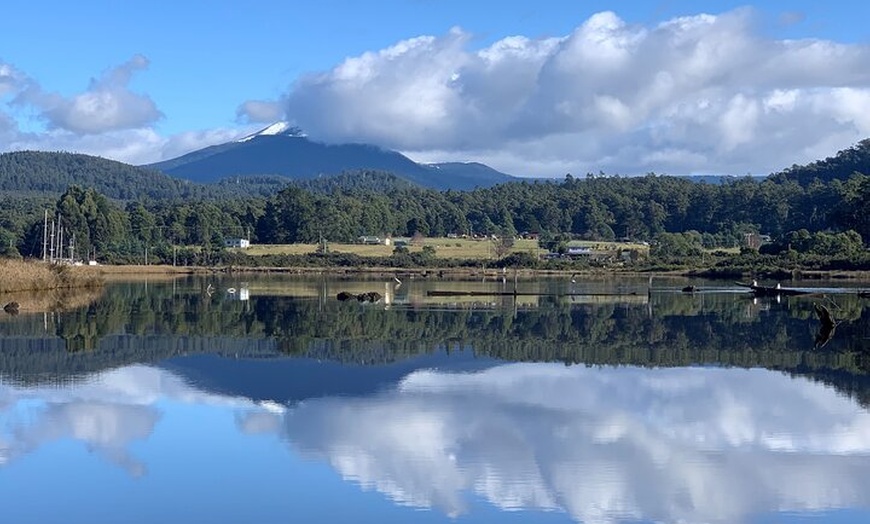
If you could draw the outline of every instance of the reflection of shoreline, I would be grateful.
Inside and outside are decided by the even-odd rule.
[[[227,274],[162,283],[139,282],[106,286],[104,296],[94,306],[52,315],[26,315],[19,319],[0,313],[0,372],[24,383],[63,382],[87,373],[135,363],[155,363],[178,356],[201,354],[235,358],[298,357],[341,363],[373,365],[406,361],[445,349],[462,348],[484,357],[509,361],[561,362],[580,365],[675,367],[701,364],[744,367],[763,367],[816,378],[870,405],[870,361],[866,360],[868,311],[855,296],[837,297],[837,320],[849,320],[838,327],[837,336],[821,352],[812,349],[817,321],[811,299],[756,304],[748,297],[733,293],[683,293],[666,282],[655,285],[670,292],[635,295],[542,297],[458,297],[426,297],[427,289],[501,290],[503,282],[423,282],[402,276],[401,287],[391,280],[268,278],[246,280]],[[647,279],[626,281],[520,282],[521,291],[548,293],[634,291],[647,284]],[[343,289],[353,292],[378,291],[385,298],[377,304],[338,301],[335,294]]]
[[[47,291],[12,292],[0,294],[0,305],[15,301],[19,304],[18,314],[25,314],[51,312],[59,312],[81,308],[89,305],[100,299],[104,292],[103,288],[64,288]]]

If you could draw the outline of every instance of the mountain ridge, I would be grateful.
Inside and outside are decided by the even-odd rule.
[[[331,144],[310,140],[302,130],[285,123],[277,123],[237,140],[200,149],[172,159],[142,166],[160,171],[171,176],[199,183],[214,183],[226,178],[265,175],[276,175],[298,180],[337,175],[344,172],[368,170],[389,172],[420,186],[438,190],[468,190],[487,187],[519,179],[478,162],[451,162],[427,164],[418,163],[399,152],[371,144],[359,143]]]

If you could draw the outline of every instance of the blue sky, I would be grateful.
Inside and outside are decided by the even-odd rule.
[[[387,0],[375,2],[328,0],[315,2],[263,1],[253,4],[226,1],[136,2],[10,1],[0,9],[6,22],[0,35],[0,151],[31,149],[82,151],[137,164],[170,158],[194,149],[236,138],[276,120],[288,120],[304,128],[313,139],[331,142],[364,141],[399,150],[420,161],[477,160],[520,176],[561,176],[568,172],[761,174],[833,154],[870,135],[870,31],[866,27],[870,9],[866,3],[787,1],[757,3],[665,1],[660,2]]]

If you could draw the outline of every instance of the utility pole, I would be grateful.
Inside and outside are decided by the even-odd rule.
[[[63,260],[63,227],[58,216],[58,231],[57,246],[58,260]]]
[[[50,230],[50,240],[49,257],[49,261],[53,263],[54,261],[55,237],[55,222],[53,218],[52,220]]]
[[[44,262],[47,261],[48,253],[47,247],[48,239],[48,211],[47,208],[44,212],[44,223],[43,240],[42,257]]]

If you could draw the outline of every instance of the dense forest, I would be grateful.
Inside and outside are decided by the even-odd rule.
[[[154,261],[170,262],[175,258],[187,264],[247,263],[241,256],[224,252],[224,238],[249,238],[253,243],[349,242],[361,235],[434,236],[457,234],[511,237],[524,232],[538,233],[544,246],[554,249],[572,239],[649,241],[653,246],[652,253],[662,258],[699,256],[706,251],[743,245],[746,233],[767,234],[775,241],[761,252],[785,258],[797,252],[849,260],[864,252],[863,239],[870,239],[870,175],[870,138],[828,159],[803,166],[794,166],[763,179],[726,177],[721,184],[700,183],[683,178],[653,174],[637,177],[597,174],[553,180],[529,180],[470,191],[438,191],[414,186],[387,173],[364,171],[284,185],[272,176],[201,187],[109,160],[70,154],[25,152],[0,155],[0,255],[41,257],[44,210],[65,229],[65,239],[74,239],[76,254],[94,253],[105,262],[139,261],[146,248]]]

